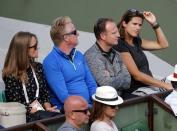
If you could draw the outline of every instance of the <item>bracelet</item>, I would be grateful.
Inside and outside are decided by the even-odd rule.
[[[152,26],[153,29],[155,30],[160,27],[159,23],[155,22]]]

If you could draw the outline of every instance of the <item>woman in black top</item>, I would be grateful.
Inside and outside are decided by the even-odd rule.
[[[171,85],[160,81],[153,78],[152,74],[149,68],[149,64],[147,59],[143,51],[144,50],[156,50],[163,49],[168,47],[168,42],[159,24],[157,23],[155,15],[151,12],[146,12],[148,11],[141,12],[137,10],[133,9],[129,9],[131,10],[126,11],[121,20],[118,24],[118,28],[120,33],[120,38],[119,44],[114,48],[117,50],[121,53],[122,58],[132,78],[131,85],[130,89],[129,89],[124,93],[125,95],[123,96],[125,99],[130,98],[135,96],[130,94],[136,90],[140,87],[145,87],[149,86],[163,88],[168,90],[173,89]],[[139,36],[143,22],[144,19],[151,25],[156,35],[157,40],[153,41],[142,39]]]
[[[51,111],[51,112],[56,111],[55,107],[51,107],[51,105],[49,102],[49,97],[47,87],[47,85],[43,72],[42,64],[35,62],[35,58],[39,57],[38,56],[38,43],[36,35],[33,34],[29,32],[18,32],[13,38],[11,41],[7,54],[4,65],[3,72],[2,74],[5,85],[5,92],[6,98],[8,102],[17,102],[21,103],[25,105],[27,110],[27,121],[30,121],[32,114],[34,114],[40,107],[41,106],[36,107],[32,106],[31,103],[35,104],[39,102],[42,106],[41,109],[44,108],[44,110]]]

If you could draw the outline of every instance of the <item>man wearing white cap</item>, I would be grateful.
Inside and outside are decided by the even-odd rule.
[[[177,115],[177,63],[175,66],[174,73],[168,76],[167,79],[167,80],[171,81],[171,83],[174,89],[173,92],[172,92],[165,98],[165,102],[170,105],[176,117]]]
[[[122,103],[123,103],[123,99],[119,96],[118,96],[117,92],[113,87],[109,86],[101,86],[96,89],[96,92],[93,96],[92,94],[92,98],[94,101],[93,108],[91,113],[90,120],[92,124],[91,125],[91,130],[89,131],[118,131],[118,130],[115,124],[112,120],[114,116],[115,116],[118,109],[118,105]]]

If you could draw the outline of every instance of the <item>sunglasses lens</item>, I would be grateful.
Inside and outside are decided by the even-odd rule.
[[[135,9],[129,9],[128,11],[132,13],[141,14],[142,15],[144,13],[140,11]]]
[[[72,32],[74,33],[72,34],[77,35],[77,31],[76,30]]]
[[[113,109],[115,109],[119,106],[115,105],[109,106]]]
[[[63,34],[66,35],[77,35],[77,30],[75,30],[69,33]]]
[[[69,33],[67,34],[70,34],[77,35],[77,31],[75,30],[73,31]]]
[[[89,110],[87,108],[84,112],[84,114],[87,114]]]
[[[89,111],[89,109],[86,109],[82,110],[73,110],[73,112],[81,112],[85,114],[87,114]]]
[[[36,46],[34,48],[36,51],[38,47]]]
[[[29,47],[29,49],[33,48],[33,49],[37,50],[38,46],[37,42],[35,45]]]

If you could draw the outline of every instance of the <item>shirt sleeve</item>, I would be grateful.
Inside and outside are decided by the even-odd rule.
[[[48,83],[51,89],[55,94],[57,96],[58,100],[64,104],[64,102],[67,98],[69,95],[65,82],[63,75],[61,71],[61,69],[58,64],[60,64],[56,62],[58,61],[47,59],[49,60],[45,60],[43,64],[44,72]]]
[[[117,89],[121,89],[119,90],[124,89],[126,89],[130,87],[131,79],[131,77],[127,69],[122,60],[120,60],[122,58],[119,58],[119,62],[120,63],[116,63],[119,64],[120,68],[120,70],[117,75],[113,76],[110,76],[111,82],[112,82],[112,86],[116,88]]]
[[[90,70],[87,64],[85,57],[84,56],[84,62],[85,70],[86,74],[85,79],[89,92],[89,95],[92,96],[96,91],[96,89],[97,85],[95,80],[92,75]]]
[[[24,104],[22,100],[22,99],[21,95],[18,95],[22,92],[20,91],[19,93],[19,87],[20,89],[19,85],[20,86],[17,80],[12,76],[7,76],[9,77],[6,77],[3,79],[5,84],[5,92],[6,100],[9,102],[19,102]]]
[[[27,109],[27,113],[30,112],[31,109],[25,101],[23,95],[21,94],[25,94],[21,91],[23,91],[23,89],[20,82],[14,77],[10,75],[6,77],[2,80],[4,80],[5,88],[5,94],[7,102],[18,102],[24,105],[25,105],[26,109]]]

